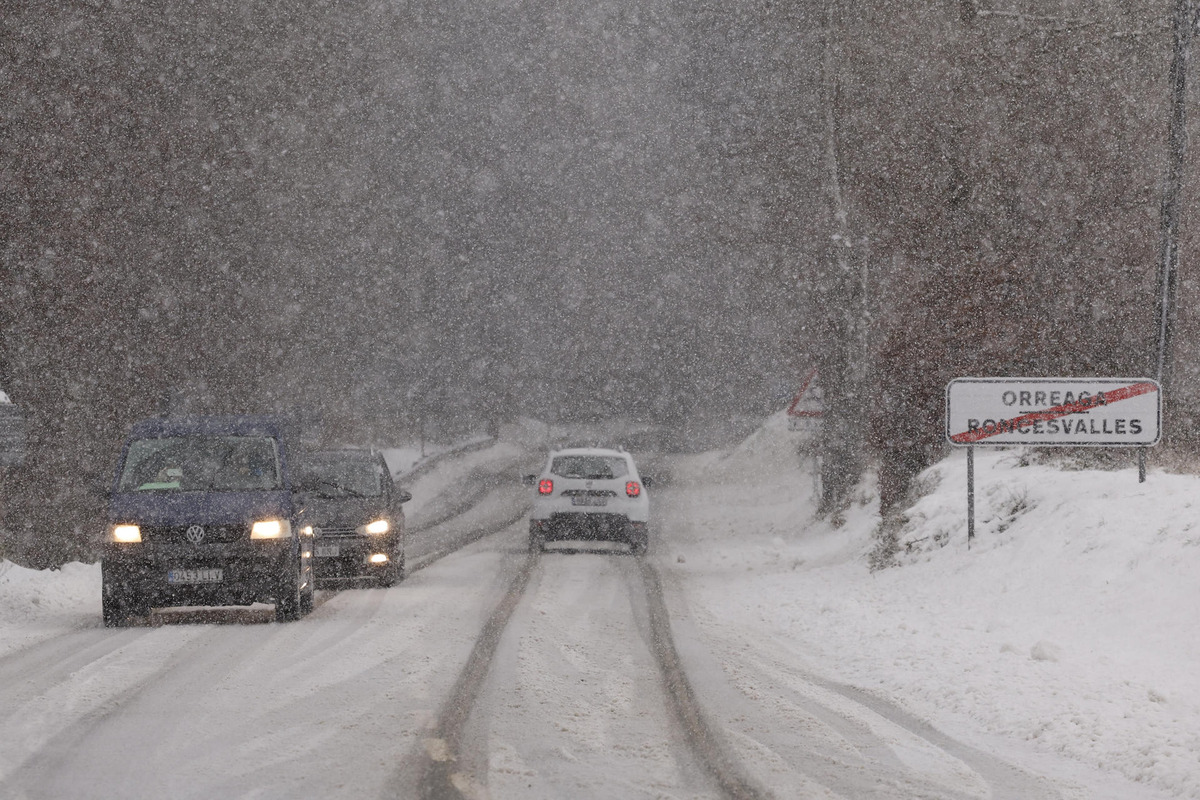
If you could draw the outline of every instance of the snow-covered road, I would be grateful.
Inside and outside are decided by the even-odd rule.
[[[952,618],[940,595],[962,603],[964,580],[988,603],[989,555],[1005,552],[999,539],[960,562],[947,547],[951,571],[937,571],[937,550],[922,563],[870,575],[862,561],[871,523],[869,487],[838,529],[812,520],[803,491],[812,481],[800,466],[775,463],[778,447],[752,443],[736,452],[675,459],[656,497],[658,540],[644,562],[615,548],[555,546],[537,559],[529,556],[517,467],[530,453],[504,442],[428,470],[420,479],[410,562],[419,568],[397,587],[320,593],[314,614],[295,624],[276,624],[269,608],[155,612],[146,624],[116,631],[100,624],[98,567],[82,564],[42,574],[3,564],[0,588],[0,798],[605,798],[939,798],[951,800],[1193,797],[1200,769],[1187,761],[1188,721],[1197,719],[1184,683],[1168,683],[1172,656],[1160,651],[1150,723],[1136,704],[1113,716],[1122,698],[1094,694],[1119,678],[1124,659],[1079,671],[1071,659],[1019,661],[963,619],[933,630],[924,614]],[[1021,736],[1022,719],[1039,719],[1051,731],[1060,704],[1079,731],[1107,718],[1111,742],[1145,741],[1142,762],[1095,763],[1083,755],[1108,743],[1092,734],[1073,740]],[[1003,636],[1035,635],[1035,617],[1012,608]],[[429,782],[429,764],[445,764],[445,783]],[[1020,520],[1006,517],[1001,531],[1020,538]],[[682,676],[663,663],[677,655]],[[1172,646],[1184,654],[1194,636]]]
[[[642,581],[633,557],[597,549],[563,551],[552,548],[541,557],[522,604],[511,619],[496,656],[476,724],[487,759],[487,786],[493,797],[556,798],[587,796],[633,798],[717,798],[721,796],[675,723],[662,686],[661,675],[650,644]]]
[[[0,796],[40,798],[378,797],[397,794],[406,779],[402,766],[420,742],[519,557],[493,540],[474,545],[421,571],[393,590],[371,589],[341,592],[321,604],[308,619],[288,626],[269,622],[269,612],[250,624],[193,624],[186,616],[169,618],[164,625],[115,631],[95,627],[68,632],[0,660],[0,727]]]
[[[295,625],[274,625],[270,611],[219,610],[216,624],[185,611],[157,612],[151,625],[118,631],[91,627],[62,634],[0,659],[0,723],[9,734],[0,745],[0,780],[5,796],[34,798],[291,797],[414,797],[420,794],[415,753],[424,751],[437,710],[445,704],[487,618],[526,557],[524,527],[518,524],[442,559],[393,588],[324,593],[314,615]],[[634,559],[615,550],[566,548],[543,555],[500,640],[455,769],[465,796],[507,798],[618,797],[716,798],[723,796],[673,715],[655,657],[642,579]],[[1054,797],[1041,785],[875,698],[824,682],[735,638],[707,637],[707,650],[680,613],[675,624],[689,631],[683,665],[702,704],[718,719],[744,768],[779,797]]]

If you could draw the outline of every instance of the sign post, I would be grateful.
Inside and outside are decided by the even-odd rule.
[[[968,494],[968,550],[974,538],[974,524],[975,518],[974,507],[975,495],[974,488],[975,484],[974,477],[974,454],[975,450],[974,446],[968,446],[967,451],[967,472]]]
[[[1161,435],[1161,390],[1157,381],[1140,378],[1035,378],[991,377],[953,379],[946,387],[946,438],[951,445],[968,448],[968,547],[974,536],[974,447],[979,446],[1075,446],[1139,448],[1139,481],[1145,481],[1144,449],[1157,444]]]

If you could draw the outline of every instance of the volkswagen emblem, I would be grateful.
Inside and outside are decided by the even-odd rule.
[[[186,538],[192,543],[198,545],[204,540],[205,535],[205,531],[203,527],[199,525],[192,525],[186,529]]]

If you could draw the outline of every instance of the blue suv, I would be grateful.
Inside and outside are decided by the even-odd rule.
[[[102,603],[105,626],[126,626],[130,617],[146,615],[151,607],[247,605],[258,602],[273,603],[277,622],[296,620],[313,609],[312,531],[303,524],[290,482],[288,426],[279,418],[255,416],[154,418],[135,423],[123,448],[109,501],[107,530],[102,555]]]

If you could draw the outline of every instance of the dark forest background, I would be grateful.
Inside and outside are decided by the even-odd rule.
[[[662,425],[678,446],[703,443],[783,407],[810,368],[819,367],[831,410],[823,443],[829,508],[868,465],[879,465],[885,506],[897,503],[913,474],[941,454],[943,386],[958,375],[1154,376],[1156,276],[1167,152],[1174,3],[1118,0],[928,0],[907,4],[868,0],[700,4],[678,0],[521,1],[329,0],[295,4],[242,0],[7,0],[0,18],[0,385],[29,415],[30,454],[23,469],[0,471],[0,554],[35,565],[92,557],[104,486],[129,423],[159,412],[289,411],[321,419],[330,437],[383,444],[460,436],[524,416],[549,421],[628,419]],[[1200,366],[1193,343],[1196,171],[1189,153],[1183,176],[1178,328],[1167,404],[1168,446],[1190,452]]]

